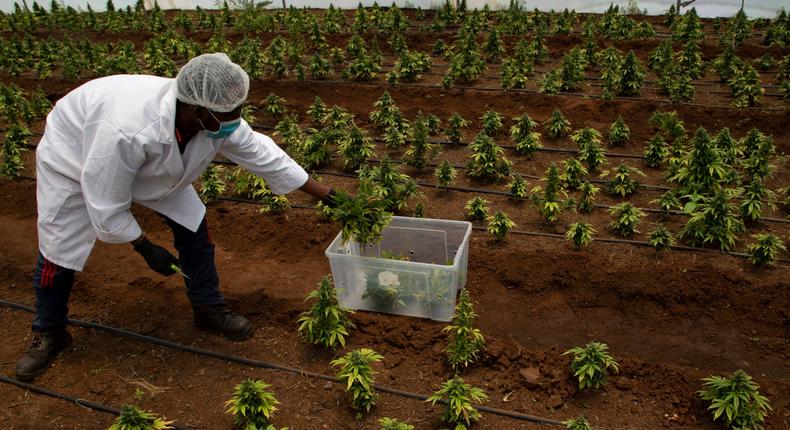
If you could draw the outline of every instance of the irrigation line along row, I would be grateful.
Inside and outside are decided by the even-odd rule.
[[[39,394],[67,401],[83,407],[102,412],[118,416],[122,412],[114,407],[74,397],[40,386],[23,382],[13,378],[0,374],[0,382],[16,386],[30,391]],[[190,430],[193,428],[173,423],[171,427],[178,430]],[[12,302],[6,302],[5,305]]]
[[[487,87],[479,87],[454,85],[452,88],[446,89],[439,84],[398,83],[396,87],[412,87],[421,88],[440,89],[444,91],[457,90],[464,90],[485,92],[520,93],[537,94],[556,97],[561,96],[571,96],[590,99],[604,99],[602,96],[589,94],[562,91],[555,94],[547,94],[538,90],[524,89],[507,89]],[[650,99],[642,97],[636,97],[616,96],[607,101],[617,100],[654,103],[656,104],[679,105],[693,107],[715,109],[725,109],[765,111],[773,111],[780,112],[789,110],[785,108],[763,107],[738,107],[727,105],[708,105],[696,103],[688,103],[684,102],[678,103],[672,101],[668,99]],[[270,82],[284,82],[313,83],[343,85],[360,85],[380,87],[392,87],[390,84],[382,82],[363,82],[339,80],[304,80],[260,79],[257,81]]]
[[[68,319],[69,324],[79,327],[98,330],[152,344],[184,352],[188,352],[248,366],[281,371],[291,373],[310,378],[323,380],[343,385],[345,383],[336,377],[276,363],[272,363],[211,350],[204,349],[137,333],[124,329],[93,322],[73,319]],[[564,425],[562,421],[525,414],[518,412],[483,406],[475,406],[479,411],[510,418],[542,424],[559,425]],[[421,394],[379,385],[374,385],[374,389],[380,392],[417,400],[425,401],[428,396]],[[0,299],[0,305],[17,310],[35,314],[35,309],[22,304]],[[446,404],[445,400],[440,402]]]
[[[428,188],[451,190],[463,192],[514,197],[511,192],[481,188],[454,186],[444,186],[419,180],[415,180],[416,185]],[[313,170],[313,173],[332,176],[359,179],[356,174],[324,169]],[[674,210],[667,211],[651,208],[639,208],[640,210],[650,213],[676,215],[684,216],[689,214],[682,211]],[[786,224],[790,224],[790,220],[786,219],[770,217],[761,217],[760,221]],[[239,166],[231,161],[223,160],[213,160],[213,164],[232,166]],[[672,190],[668,187],[662,187],[640,184],[642,188],[658,190]],[[538,176],[523,174],[518,174],[525,178],[538,180],[543,178]],[[596,204],[594,206],[600,208],[609,209],[614,207],[610,205]],[[605,183],[606,181],[602,179],[590,179],[590,183]],[[376,163],[380,163],[380,160],[371,159],[370,162]],[[398,164],[403,163],[399,160],[389,160]],[[460,168],[465,168],[465,166],[455,165]],[[433,162],[430,166],[437,166]],[[239,201],[246,201],[242,199]]]
[[[718,250],[709,248],[703,248],[681,245],[671,245],[669,248],[674,250],[692,252],[699,252],[726,255],[742,258],[749,258],[750,254],[739,252]],[[647,242],[628,239],[608,238],[594,238],[593,242],[624,244],[655,248]],[[568,239],[562,234],[549,233],[512,229],[507,232],[518,235],[542,237],[566,240]],[[256,205],[261,205],[261,201],[239,198],[223,198],[219,200],[223,200]],[[316,207],[307,205],[291,205],[292,208],[309,209],[316,210]],[[487,228],[482,226],[473,226],[472,229],[474,230],[487,232]],[[777,259],[776,262],[781,263],[790,263],[790,259]]]

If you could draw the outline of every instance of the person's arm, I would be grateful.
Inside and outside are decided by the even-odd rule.
[[[325,203],[328,202],[331,197],[334,193],[334,189],[313,179],[308,177],[308,179],[304,185],[299,189],[302,191]]]
[[[303,168],[292,159],[269,137],[253,131],[244,120],[235,132],[225,139],[219,150],[224,156],[254,174],[264,179],[272,192],[279,195],[291,193],[295,190],[305,187],[312,190],[312,185],[308,185],[310,178]]]

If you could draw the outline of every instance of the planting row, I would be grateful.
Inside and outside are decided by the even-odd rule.
[[[57,69],[65,79],[123,73],[140,73],[144,71],[163,76],[174,76],[178,69],[177,63],[205,51],[226,52],[254,78],[266,76],[279,80],[290,74],[303,81],[309,73],[316,80],[328,79],[338,72],[343,79],[359,82],[374,81],[382,70],[383,56],[377,33],[373,34],[371,46],[365,40],[373,29],[390,28],[387,44],[398,58],[384,77],[391,85],[418,81],[432,69],[433,60],[431,53],[408,48],[406,16],[395,7],[383,12],[358,10],[358,19],[369,24],[353,26],[354,34],[346,39],[345,47],[331,45],[328,37],[339,31],[334,24],[339,11],[331,9],[321,22],[315,14],[295,9],[264,16],[275,17],[289,24],[287,36],[277,35],[264,50],[259,38],[246,36],[234,45],[226,37],[225,24],[234,22],[231,11],[221,13],[222,21],[214,24],[213,34],[204,45],[172,28],[177,24],[192,28],[178,19],[170,23],[161,11],[155,9],[148,18],[144,12],[129,12],[149,20],[149,29],[157,34],[145,43],[140,56],[132,41],[92,43],[89,39],[74,41],[58,36],[40,40],[27,33],[21,38],[0,39],[1,67],[13,76],[32,71],[44,79]],[[604,98],[639,95],[646,79],[645,60],[656,75],[659,90],[674,102],[691,101],[695,91],[693,81],[702,78],[708,70],[715,72],[721,82],[729,86],[735,107],[758,105],[765,90],[757,69],[768,70],[776,67],[775,78],[786,96],[790,90],[790,57],[766,53],[753,63],[741,58],[735,50],[748,39],[754,23],[740,13],[730,20],[720,39],[720,54],[708,62],[703,62],[701,22],[693,9],[683,16],[667,15],[674,36],[661,43],[641,61],[632,50],[626,53],[614,47],[599,44],[599,37],[619,38],[623,28],[634,28],[638,37],[650,37],[654,34],[647,23],[629,25],[633,20],[612,8],[598,19],[591,15],[582,26],[583,42],[568,51],[558,53],[562,62],[544,74],[539,81],[540,91],[550,94],[579,91],[589,71],[595,70],[601,83],[599,95]],[[442,57],[449,63],[441,80],[442,87],[449,88],[458,83],[473,83],[481,79],[490,64],[499,64],[499,78],[502,89],[526,88],[528,82],[534,79],[535,66],[547,62],[550,52],[545,40],[549,34],[569,34],[578,20],[576,13],[548,14],[523,14],[532,35],[507,45],[502,36],[512,21],[492,19],[489,12],[457,13],[460,28],[451,44],[440,37],[433,43],[432,54]],[[784,47],[790,37],[790,20],[781,12],[771,23],[771,44]],[[36,13],[18,12],[33,21],[49,22],[59,15],[36,8]],[[94,16],[92,30],[99,25]]]

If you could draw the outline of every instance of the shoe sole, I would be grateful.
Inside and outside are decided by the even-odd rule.
[[[31,382],[39,376],[47,371],[56,357],[64,350],[69,347],[73,344],[73,339],[70,334],[67,341],[61,346],[49,357],[44,365],[39,369],[33,372],[29,373],[21,374],[17,372],[16,376],[19,381],[26,382]]]

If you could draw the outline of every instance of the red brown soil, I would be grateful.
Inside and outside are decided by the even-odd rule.
[[[502,244],[493,244],[485,233],[475,231],[471,240],[468,284],[488,347],[483,360],[463,374],[467,381],[488,391],[487,405],[562,420],[585,414],[596,429],[717,429],[696,393],[703,377],[743,369],[753,377],[774,408],[765,428],[790,429],[790,292],[787,265],[757,270],[745,259],[717,254],[676,252],[659,255],[647,248],[598,242],[579,252],[563,240],[512,235]],[[78,274],[71,300],[71,316],[204,348],[330,374],[333,354],[305,344],[296,333],[296,318],[310,305],[302,300],[330,270],[324,252],[339,226],[320,220],[314,211],[294,209],[279,215],[260,215],[255,205],[221,202],[209,205],[208,218],[217,246],[217,260],[223,291],[232,307],[252,320],[258,329],[252,339],[237,344],[194,329],[189,305],[178,277],[164,278],[151,272],[129,246],[98,243],[84,272]],[[235,384],[250,376],[269,382],[281,403],[274,423],[294,429],[376,429],[378,417],[397,417],[423,429],[441,429],[439,408],[386,394],[371,414],[357,420],[337,385],[282,372],[252,368],[120,338],[103,332],[72,328],[76,341],[36,383],[74,396],[116,406],[131,402],[187,425],[208,429],[232,428],[223,406]],[[568,96],[434,89],[404,86],[388,89],[408,118],[421,111],[445,118],[455,111],[473,122],[474,131],[484,110],[495,109],[510,118],[526,113],[541,121],[559,107],[576,127],[591,126],[603,131],[620,114],[632,128],[630,144],[612,151],[639,154],[653,130],[646,120],[653,111],[670,107],[651,101],[600,101]],[[451,375],[441,352],[443,323],[360,311],[347,349],[370,346],[386,358],[378,367],[377,383],[428,395]],[[35,183],[29,180],[9,181],[0,179],[1,299],[33,305],[31,274],[36,253]],[[4,429],[105,429],[114,417],[7,386],[0,390],[0,420]],[[250,99],[257,102],[271,92],[287,99],[288,108],[303,113],[317,95],[329,104],[340,104],[363,120],[386,86],[260,80],[254,84]],[[689,132],[702,125],[712,131],[727,125],[738,138],[754,126],[773,136],[781,155],[789,151],[788,110],[758,111],[675,105]],[[622,368],[600,392],[578,392],[563,351],[593,340],[606,342]],[[30,314],[0,307],[1,365],[4,373],[13,375],[13,364],[29,340]],[[560,233],[580,215],[566,214],[555,226],[543,223],[534,209],[498,196],[487,196],[492,208],[505,210],[523,230]],[[422,188],[429,218],[461,219],[470,194]],[[548,165],[569,155],[539,153],[531,162],[509,152],[517,171],[541,176]],[[172,239],[165,225],[152,212],[135,207],[135,215],[154,241],[166,245]],[[14,81],[25,88],[41,87],[55,99],[79,83],[25,78]],[[535,425],[487,414],[475,429],[532,429]],[[606,227],[610,216],[602,209],[582,217],[598,229],[600,237],[613,237]],[[644,233],[660,221],[676,232],[683,219],[649,216],[641,229]],[[770,188],[788,185],[788,161],[781,158]],[[622,160],[646,171],[645,183],[664,184],[658,171],[647,169],[635,160]],[[465,163],[466,148],[446,148],[440,158]],[[659,193],[643,189],[628,200],[644,207]],[[787,224],[765,223],[751,226],[750,233],[771,229],[787,236]],[[323,180],[339,188],[354,189],[352,180],[325,175]],[[537,369],[539,379],[528,383],[526,369]],[[545,146],[573,148],[566,139]],[[291,196],[294,203],[311,203],[298,193]],[[429,182],[432,174],[406,171]],[[613,204],[620,200],[601,196],[600,203]],[[482,186],[460,176],[461,185]],[[258,122],[274,124],[260,112]],[[703,97],[698,103],[723,104]]]

